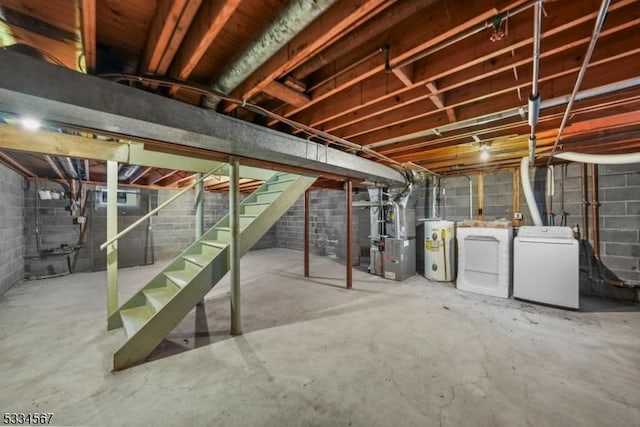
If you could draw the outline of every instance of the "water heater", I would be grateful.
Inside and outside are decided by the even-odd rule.
[[[455,247],[455,222],[451,221],[436,219],[424,219],[424,272],[426,278],[435,281],[452,281],[456,278]]]

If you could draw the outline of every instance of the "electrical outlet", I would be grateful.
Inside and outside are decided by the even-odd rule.
[[[82,224],[86,223],[86,219],[88,219],[84,216],[79,216],[75,218],[74,219],[74,224]]]
[[[515,212],[514,215],[514,220],[522,220],[523,218],[523,214],[520,212]]]

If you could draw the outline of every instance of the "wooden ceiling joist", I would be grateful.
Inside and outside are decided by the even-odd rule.
[[[489,41],[485,31],[454,44],[451,49],[445,49],[417,62],[414,73],[414,87],[408,88],[394,80],[388,81],[383,74],[378,74],[341,93],[339,99],[328,99],[315,106],[313,110],[297,114],[294,118],[311,126],[323,125],[325,131],[332,132],[345,126],[428,98],[432,93],[423,87],[429,82],[440,81],[439,89],[445,92],[508,70],[515,66],[524,66],[531,63],[531,50],[530,46],[533,41],[530,18],[521,14],[511,18],[508,42],[498,45]],[[545,29],[541,35],[544,48],[541,54],[542,59],[562,52],[577,45],[586,47],[593,27],[593,22],[599,2],[591,1],[594,11],[583,18],[580,13],[586,5],[575,3],[566,5],[566,14],[555,14],[545,19]],[[603,36],[627,29],[632,15],[623,6],[628,2],[620,2],[611,6]],[[451,75],[466,76],[459,78],[456,86],[446,79]],[[581,18],[566,20],[572,15]],[[581,43],[572,42],[575,36]],[[469,58],[469,52],[473,52],[473,59]],[[521,75],[519,81],[527,82]],[[516,55],[511,55],[514,50]]]
[[[97,46],[96,23],[96,0],[81,0],[80,4],[81,10],[81,29],[82,43],[84,55],[84,59],[87,73],[94,73],[95,71],[97,59]]]
[[[263,91],[268,95],[283,101],[291,105],[298,106],[302,106],[309,102],[309,98],[308,96],[285,85],[276,81],[272,81],[265,85]]]
[[[35,177],[36,175],[31,171],[14,159],[8,154],[4,152],[0,151],[0,158],[10,166],[19,171],[24,175],[28,177]]]
[[[338,2],[295,37],[282,49],[269,59],[258,71],[254,73],[232,92],[233,97],[243,99],[249,99],[264,90],[265,86],[288,73],[310,56],[319,52],[337,39],[341,33],[350,29],[366,15],[384,5],[391,5],[395,0],[364,0],[354,7],[352,2],[346,1]],[[230,103],[225,109],[226,113],[233,111],[237,106]]]
[[[187,33],[184,42],[178,52],[170,72],[171,76],[181,80],[187,80],[202,58],[209,47],[219,35],[223,28],[237,8],[242,0],[228,0],[224,1],[206,0],[205,1],[197,16],[194,20]],[[178,88],[174,86],[170,92],[173,96],[177,92]]]
[[[203,0],[160,0],[157,5],[145,47],[139,67],[140,72],[144,74],[151,74],[164,75],[167,71],[186,34],[189,27],[197,12]]]

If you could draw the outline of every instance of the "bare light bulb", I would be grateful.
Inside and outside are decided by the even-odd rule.
[[[483,149],[480,154],[480,159],[483,161],[487,161],[489,158],[490,157],[489,152],[490,151],[486,150]]]
[[[29,117],[25,117],[21,119],[20,120],[20,124],[26,129],[32,131],[39,129],[42,125],[42,123],[37,119]]]

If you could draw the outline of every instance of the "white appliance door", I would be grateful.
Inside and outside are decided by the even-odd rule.
[[[579,309],[579,253],[578,242],[573,239],[537,239],[529,237],[525,239],[516,238],[514,245],[514,296],[526,300],[559,306]]]
[[[495,292],[500,286],[499,253],[499,240],[492,236],[484,236],[475,235],[465,237],[463,241],[465,257],[464,274],[464,280],[475,288],[482,290],[489,294]]]

